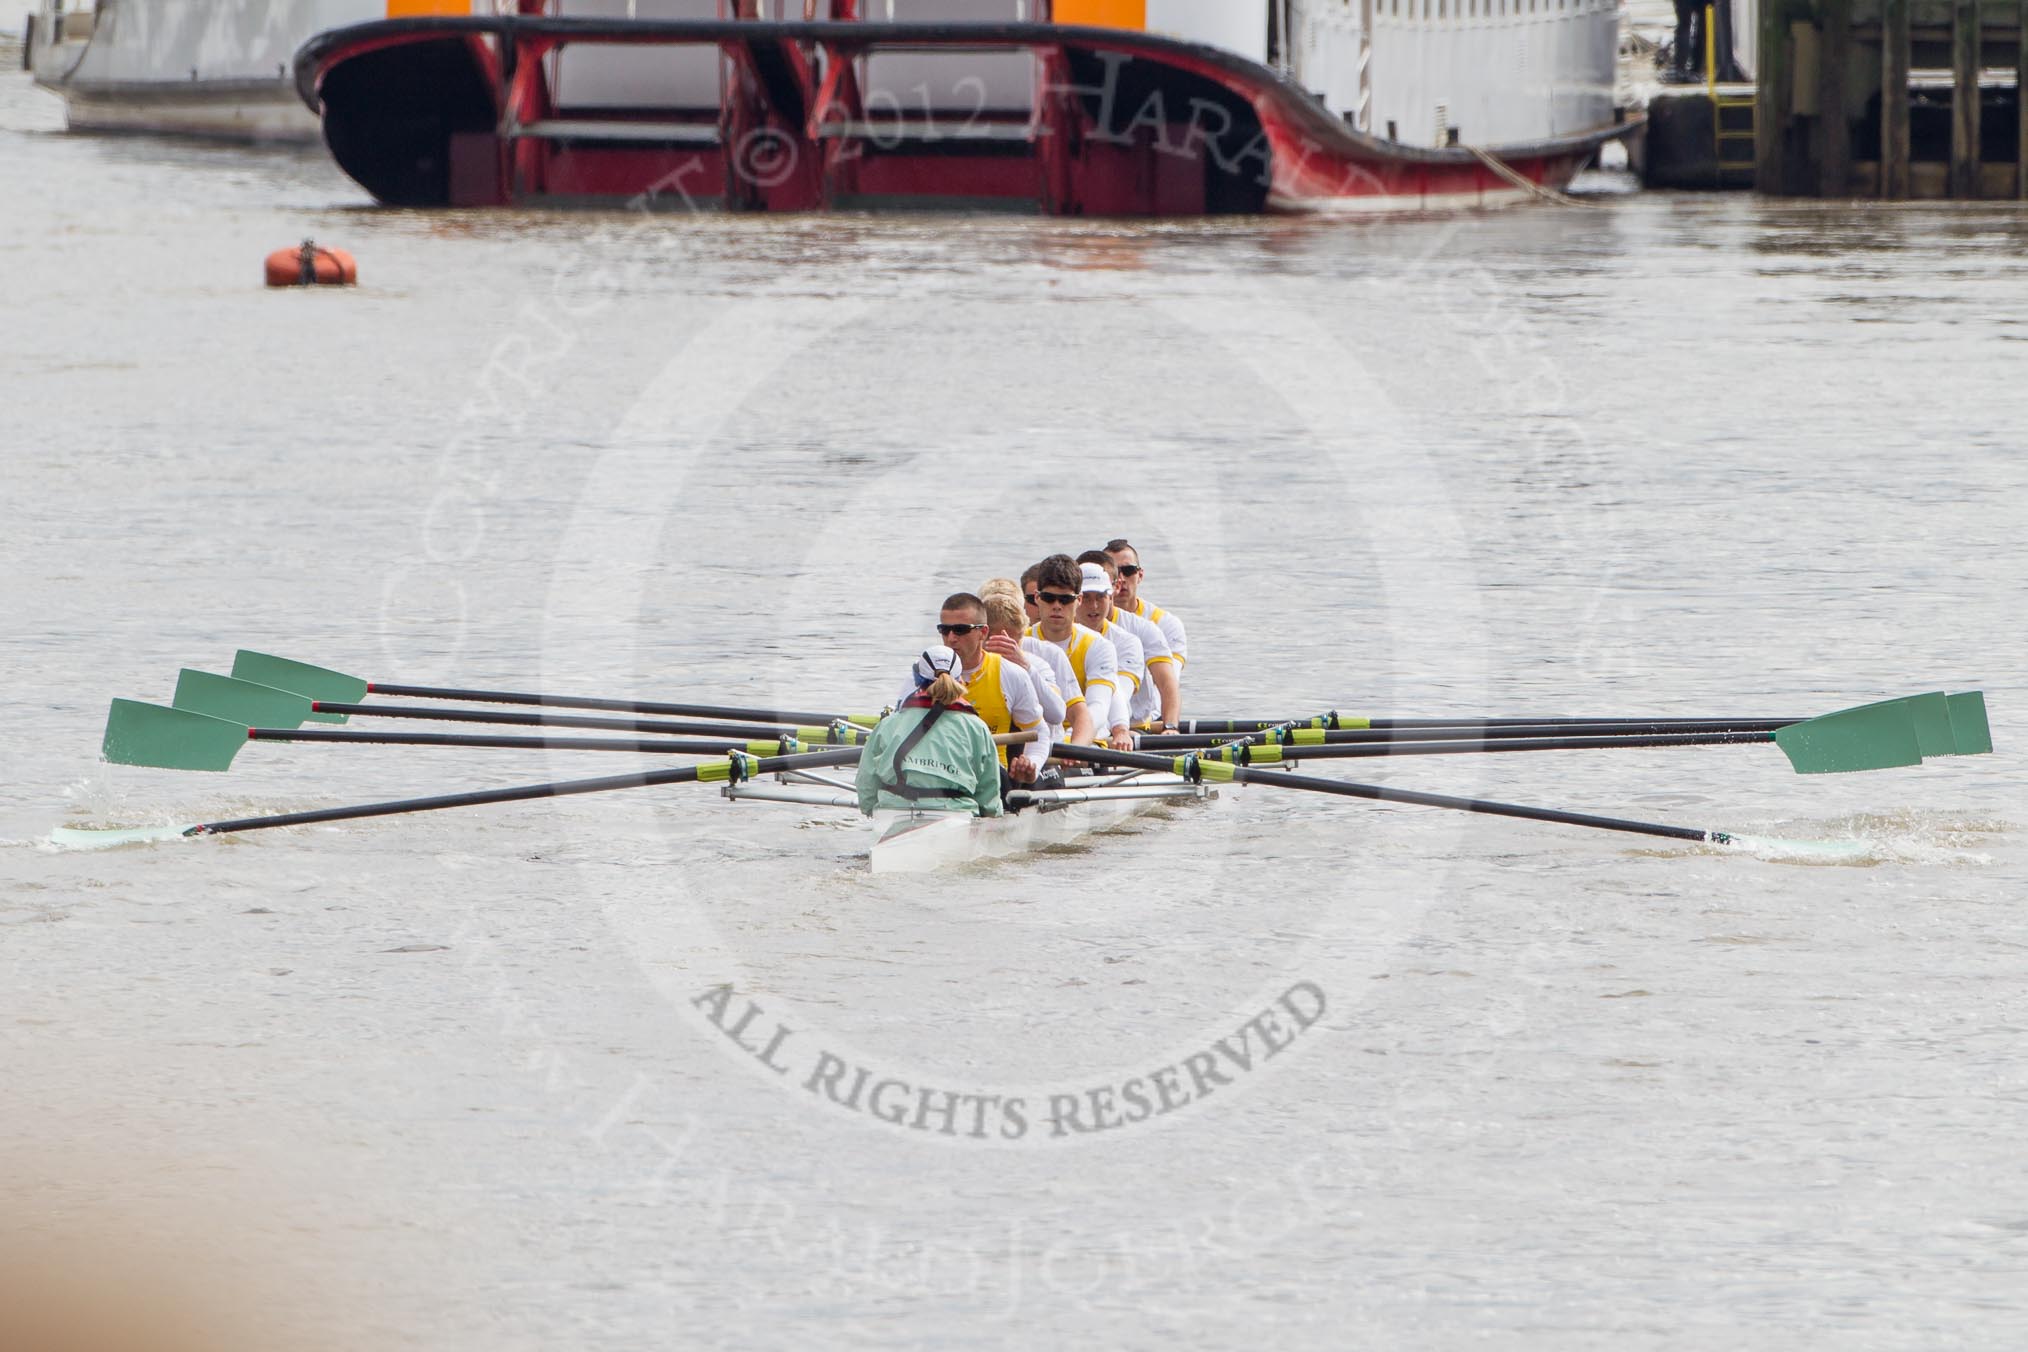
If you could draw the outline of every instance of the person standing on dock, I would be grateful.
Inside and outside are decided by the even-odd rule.
[[[966,699],[960,656],[947,646],[934,646],[923,651],[911,669],[912,694],[870,732],[861,755],[856,786],[858,805],[863,813],[885,810],[928,812],[962,812],[989,817],[1002,815],[1001,766],[992,735]]]
[[[1676,23],[1672,52],[1674,81],[1678,83],[1694,82],[1704,65],[1704,50],[1706,43],[1706,0],[1675,0]]]

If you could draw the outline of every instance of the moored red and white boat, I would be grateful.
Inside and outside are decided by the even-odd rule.
[[[1328,210],[1438,210],[1495,205],[1564,186],[1604,142],[1629,131],[1612,103],[1618,13],[1608,0],[555,0],[524,0],[516,16],[385,20],[321,34],[298,54],[297,83],[341,165],[383,202],[412,205],[565,205],[642,202],[752,210],[815,210],[883,205],[1012,209],[1071,215],[1163,215]]]
[[[315,142],[320,134],[317,118],[297,97],[291,73],[294,53],[307,39],[326,29],[391,17],[474,13],[470,0],[43,0],[28,17],[23,59],[38,84],[65,99],[68,125],[78,131],[155,133],[262,142]]]

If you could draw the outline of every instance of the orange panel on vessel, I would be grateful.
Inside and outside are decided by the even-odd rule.
[[[1146,27],[1146,0],[1055,0],[1052,15],[1056,22],[1064,24],[1085,25],[1144,31]]]
[[[386,9],[388,19],[439,15],[469,15],[473,12],[470,0],[387,0]]]

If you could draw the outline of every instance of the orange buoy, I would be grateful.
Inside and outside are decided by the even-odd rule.
[[[267,287],[324,286],[357,285],[357,267],[353,256],[342,250],[323,248],[306,239],[300,247],[278,250],[268,255],[265,261],[265,277]]]

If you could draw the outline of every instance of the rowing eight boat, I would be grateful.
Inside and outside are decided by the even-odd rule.
[[[822,775],[859,761],[870,719],[669,703],[377,683],[300,663],[241,652],[229,678],[185,671],[172,709],[115,699],[101,747],[109,762],[175,769],[223,771],[248,741],[303,741],[726,756],[725,761],[199,823],[108,829],[58,828],[51,844],[84,848],[233,833],[688,783],[723,784],[729,796],[857,809],[854,783]],[[1206,783],[1271,783],[1291,791],[1450,810],[1825,859],[1849,857],[1853,842],[1770,842],[1725,831],[1431,793],[1287,772],[1296,759],[1774,742],[1801,775],[1916,767],[1935,757],[1988,754],[1993,748],[1982,692],[1929,693],[1879,701],[1807,719],[1367,719],[1224,720],[1158,743],[1171,756],[1062,743],[1052,758],[1098,767],[1072,788],[1015,792],[1019,814],[992,818],[910,811],[879,814],[868,852],[872,872],[907,872],[1011,855],[1063,843],[1169,801],[1210,797]],[[346,720],[353,715],[455,719],[657,734],[651,738],[567,738],[304,729],[306,719]],[[700,725],[549,714],[556,707],[732,722],[719,741],[681,742],[673,735],[712,731]],[[534,706],[546,712],[442,711],[360,704],[367,695]],[[825,743],[822,749],[801,745],[806,735]]]

